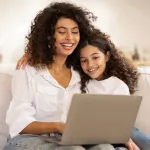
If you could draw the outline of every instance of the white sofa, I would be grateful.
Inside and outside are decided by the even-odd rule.
[[[11,85],[12,75],[15,68],[15,65],[0,65],[0,150],[2,150],[7,138],[8,134],[8,128],[5,123],[6,111],[8,107],[12,96],[11,93]],[[135,93],[143,96],[143,100],[139,111],[137,119],[135,125],[137,127],[142,131],[145,133],[150,134],[150,117],[147,115],[150,114],[150,67],[142,67],[144,68],[139,68],[139,70],[141,74],[139,80],[139,84],[138,91]]]

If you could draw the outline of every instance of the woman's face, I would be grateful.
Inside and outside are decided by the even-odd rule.
[[[106,54],[106,55],[96,47],[91,45],[88,45],[86,46],[80,50],[80,63],[82,68],[84,72],[85,73],[93,79],[97,79],[97,80],[101,79],[102,76],[104,72],[106,67],[106,63],[109,59],[109,53]]]
[[[79,28],[76,22],[68,18],[60,18],[57,22],[55,28],[55,32],[54,36],[56,41],[55,42],[56,51],[56,55],[67,56],[71,54],[75,49],[77,46],[79,42],[80,38]]]

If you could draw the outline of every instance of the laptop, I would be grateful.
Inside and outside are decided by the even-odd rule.
[[[90,94],[74,94],[72,98],[72,101],[69,110],[65,128],[64,133],[60,137],[58,133],[57,136],[44,137],[49,142],[53,142],[62,145],[83,145],[108,143],[115,144],[119,144],[128,142],[131,136],[132,131],[138,112],[142,100],[142,96],[120,95],[110,95]]]

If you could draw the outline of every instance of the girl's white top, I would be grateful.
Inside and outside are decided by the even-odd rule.
[[[128,87],[123,81],[116,77],[112,76],[110,78],[103,80],[99,81],[95,80],[91,80],[87,85],[86,87],[87,87],[86,89],[87,93],[96,94],[105,94],[120,95],[129,95],[129,89]]]

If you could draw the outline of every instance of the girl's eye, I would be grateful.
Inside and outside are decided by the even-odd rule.
[[[84,63],[86,62],[86,60],[82,60],[79,62]]]
[[[96,59],[100,57],[98,57],[93,57],[93,59]]]

